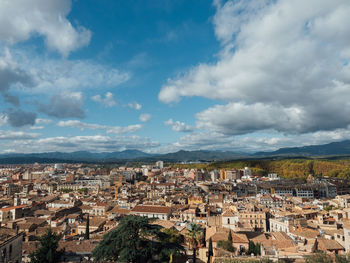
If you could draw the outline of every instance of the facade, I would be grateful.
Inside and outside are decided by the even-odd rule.
[[[344,247],[346,251],[346,252],[350,252],[350,222],[348,221],[346,221],[343,226],[344,234]]]
[[[23,235],[22,233],[18,233],[15,231],[11,229],[4,228],[0,228],[0,262],[13,263],[18,263],[22,262],[22,245]]]
[[[301,183],[296,181],[290,180],[273,180],[268,182],[262,183],[258,185],[259,193],[263,195],[269,194],[273,194],[283,196],[291,196],[310,199],[317,198],[335,198],[337,194],[337,188],[334,184],[324,181],[318,181],[310,182],[306,184],[299,184]]]
[[[267,216],[266,212],[260,210],[255,208],[251,209],[247,209],[243,211],[239,211],[238,214],[238,226],[241,230],[252,231],[267,231],[267,226],[266,222]]]
[[[233,229],[231,230],[236,230],[238,220],[238,216],[235,215],[232,211],[228,210],[222,214],[222,226],[226,228]]]
[[[0,222],[4,222],[17,219],[23,217],[23,208],[27,207],[24,205],[20,205],[18,206],[14,206],[2,208],[0,210]]]
[[[151,218],[156,218],[164,220],[168,220],[172,212],[172,210],[170,207],[160,206],[151,206],[141,205],[137,205],[131,210],[130,214],[139,216],[143,216]]]

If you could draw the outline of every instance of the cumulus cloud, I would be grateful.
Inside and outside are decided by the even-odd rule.
[[[142,105],[136,102],[132,102],[134,103],[129,103],[128,106],[129,108],[137,110],[141,110],[142,109]]]
[[[19,98],[16,96],[10,94],[10,89],[15,86],[21,86],[19,87],[28,86],[28,87],[32,86],[32,78],[26,72],[19,68],[13,60],[11,54],[5,47],[4,54],[0,59],[0,93],[3,97],[5,101],[14,105],[17,106],[19,105]]]
[[[30,53],[17,49],[9,49],[5,48],[3,52],[0,48],[0,74],[3,72],[1,76],[0,91],[1,94],[8,94],[11,88],[12,91],[30,94],[55,94],[58,90],[61,92],[79,92],[90,89],[107,88],[116,87],[130,78],[130,73],[120,72],[118,69],[102,65],[89,60],[65,60],[49,58],[45,58],[34,53]]]
[[[82,108],[84,102],[83,97],[81,92],[75,92],[73,93],[65,93],[59,94],[52,96],[49,104],[39,104],[38,107],[39,111],[48,115],[48,116],[52,116],[58,118],[67,118],[71,117],[80,118],[84,118],[85,114]]]
[[[91,36],[91,32],[87,29],[81,26],[74,27],[67,18],[71,8],[71,0],[22,0],[14,1],[0,0],[0,40],[7,42],[5,43],[13,44],[18,42],[27,40],[34,35],[39,35],[44,37],[46,45],[51,49],[56,50],[64,56],[68,56],[70,52],[89,44]]]
[[[104,97],[104,98],[100,95],[96,95],[92,97],[92,100],[101,104],[105,106],[110,107],[114,106],[118,103],[117,102],[114,97],[114,96],[111,92],[107,92]]]
[[[185,96],[199,96],[215,100],[221,100],[223,104],[214,106],[197,114],[198,126],[211,131],[231,135],[244,134],[267,129],[290,134],[346,129],[350,122],[350,105],[347,101],[350,95],[350,27],[346,26],[350,23],[350,2],[345,0],[327,1],[310,0],[305,2],[301,0],[291,1],[284,0],[272,1],[246,0],[236,1],[230,0],[225,2],[215,1],[217,11],[214,18],[215,34],[223,47],[215,64],[201,64],[193,68],[182,77],[170,80],[162,88],[159,94],[159,99],[166,103],[176,102]]]
[[[170,119],[166,121],[165,120],[164,124],[172,127],[172,130],[179,132],[192,132],[194,129],[195,128],[191,126],[186,124],[183,122],[177,121],[173,121],[173,119]]]
[[[282,134],[271,130],[263,132],[257,132],[241,135],[229,135],[213,131],[200,131],[187,134],[181,137],[175,142],[163,145],[151,151],[166,153],[169,152],[173,152],[181,150],[217,150],[232,151],[240,154],[245,153],[253,153],[261,151],[273,151],[280,148],[289,147],[315,145],[324,144],[336,141],[349,140],[350,138],[350,127],[343,129],[338,129],[331,131],[321,131],[309,133],[297,134]]]
[[[5,143],[1,144],[1,149],[11,148],[12,152],[32,153],[45,151],[50,152],[56,151],[67,152],[79,151],[106,152],[119,151],[129,149],[140,149],[138,150],[152,149],[159,146],[159,143],[148,138],[144,138],[137,136],[116,136],[116,137],[97,135],[92,135],[90,136],[52,137],[39,139],[17,140],[11,141],[11,143]]]
[[[5,126],[8,122],[8,118],[7,114],[1,113],[0,114],[0,126]]]
[[[145,114],[142,114],[139,116],[139,120],[143,122],[148,122],[152,117],[152,115],[147,113],[143,113]]]
[[[34,139],[40,137],[41,135],[37,133],[28,133],[20,131],[6,131],[0,130],[0,140],[23,140]]]
[[[20,127],[24,126],[29,125],[31,126],[35,124],[36,117],[36,113],[24,111],[20,109],[10,109],[6,111],[6,120],[11,126],[16,127]]]
[[[62,121],[58,122],[57,126],[63,127],[78,128],[84,130],[84,129],[99,130],[104,130],[108,133],[122,134],[135,132],[143,127],[139,124],[131,125],[129,125],[125,127],[115,126],[110,126],[95,124],[93,124],[82,122],[78,120],[68,120],[66,121]]]
[[[51,119],[37,118],[35,122],[35,124],[39,124],[37,125],[44,124],[46,125],[52,123],[52,120]]]

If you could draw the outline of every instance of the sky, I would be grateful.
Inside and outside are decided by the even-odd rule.
[[[270,151],[285,147],[319,144],[350,139],[350,26],[350,1],[344,0],[160,0],[0,0],[0,153],[69,152],[77,151],[108,152],[135,149],[153,153],[163,153],[181,150],[214,150],[240,152]]]

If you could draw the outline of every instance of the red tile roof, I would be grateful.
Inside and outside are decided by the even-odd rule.
[[[170,208],[172,207],[160,206],[152,206],[136,205],[132,210],[133,213],[148,213],[165,214],[170,214],[172,209]]]

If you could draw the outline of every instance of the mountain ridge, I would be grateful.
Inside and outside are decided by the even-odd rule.
[[[11,163],[56,162],[114,162],[129,161],[152,162],[162,160],[168,162],[185,162],[198,161],[202,162],[235,160],[239,159],[243,159],[281,158],[289,158],[294,157],[298,158],[309,157],[332,156],[350,156],[350,140],[334,142],[326,144],[297,147],[289,147],[281,148],[275,151],[265,152],[257,152],[252,154],[246,153],[240,153],[229,151],[220,151],[200,150],[192,151],[180,150],[176,152],[172,152],[163,154],[158,154],[146,153],[140,150],[132,149],[122,151],[106,152],[91,152],[87,151],[65,152],[22,153],[14,153],[0,154],[0,163]]]

